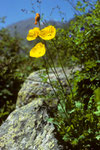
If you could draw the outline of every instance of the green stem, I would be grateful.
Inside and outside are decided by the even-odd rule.
[[[63,66],[61,61],[61,57],[60,59],[58,48],[59,49],[56,45],[53,39],[54,46],[56,47],[57,53],[59,59],[58,59],[61,66],[63,72],[65,76],[67,82],[69,86],[70,90],[72,94],[72,98],[73,98],[73,94],[71,85],[68,78],[66,74]]]
[[[49,54],[51,61],[53,65],[54,70],[52,69],[51,64],[48,62],[54,74],[55,74],[56,78],[60,85],[61,88],[63,92],[63,93],[66,93],[64,92],[64,88],[59,77],[60,79],[54,64],[54,61],[53,61],[51,54],[47,46],[45,41],[45,44],[48,51],[48,54]],[[65,95],[65,94],[64,95]]]
[[[47,73],[50,84],[53,90],[56,97],[57,97],[58,101],[61,106],[63,110],[63,112],[65,112],[67,118],[68,118],[67,115],[67,114],[64,108],[63,107],[62,103],[60,101],[59,97],[54,88],[51,80],[49,74],[47,67],[47,64],[45,58],[43,56],[43,60],[45,64],[46,73]]]
[[[47,67],[45,58],[43,56],[43,59],[45,63],[46,70],[48,77],[50,83],[55,94],[58,99],[59,102],[63,110],[64,113],[65,111],[66,116],[67,116],[66,112],[63,107],[60,101],[59,97],[56,92],[52,84],[52,82],[50,78],[49,73]],[[49,64],[57,79],[60,84],[61,87],[64,93],[64,90],[60,80],[57,72],[52,58],[50,53],[48,49],[48,51],[52,62],[55,72],[53,70],[50,64]],[[46,43],[43,39],[43,43],[45,43],[46,47],[47,47]],[[39,23],[39,27],[41,27],[40,24],[40,20]]]

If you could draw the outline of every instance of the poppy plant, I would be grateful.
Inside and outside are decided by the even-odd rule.
[[[41,43],[36,44],[35,47],[32,48],[30,52],[30,56],[32,57],[36,57],[37,58],[41,57],[45,54],[46,50],[45,45],[44,44],[40,42]]]
[[[35,40],[38,36],[40,31],[41,30],[37,27],[34,28],[29,30],[29,32],[26,39],[29,41]]]
[[[50,25],[47,27],[46,27],[40,31],[39,36],[44,40],[50,40],[54,38],[56,34],[56,30],[54,26]]]
[[[29,32],[26,39],[29,41],[35,40],[38,36],[39,37],[44,40],[50,40],[54,38],[56,34],[56,30],[54,26],[50,25],[41,30],[37,27],[34,28],[29,30]],[[44,54],[45,56],[46,49],[44,44],[40,42],[41,43],[39,43],[34,47],[31,49],[30,54],[31,57],[37,57],[35,58],[42,57]]]
[[[35,26],[40,20],[40,14],[38,13],[36,13],[35,20],[35,24],[34,22]]]

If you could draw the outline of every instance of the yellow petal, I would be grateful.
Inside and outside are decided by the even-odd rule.
[[[29,32],[26,39],[29,41],[35,40],[39,34],[40,30],[38,27],[36,27],[34,28],[29,30]]]
[[[56,34],[56,28],[54,26],[50,25],[51,26],[46,27],[40,31],[39,36],[44,40],[50,40],[54,38]]]
[[[32,48],[30,52],[30,56],[33,57],[37,57],[35,58],[41,57],[45,54],[46,50],[45,45],[40,42],[41,43],[36,44],[35,47]]]

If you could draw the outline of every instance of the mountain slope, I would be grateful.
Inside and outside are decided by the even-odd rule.
[[[7,28],[12,36],[13,36],[17,34],[18,34],[23,38],[25,38],[27,36],[29,29],[31,29],[39,25],[34,25],[34,20],[35,19],[31,18],[23,21],[18,22],[7,27]],[[42,25],[41,26],[42,28],[46,26],[47,25],[53,25],[57,28],[62,28],[69,25],[67,24],[69,23],[64,23],[57,21],[51,20],[45,23],[46,24],[41,23]]]

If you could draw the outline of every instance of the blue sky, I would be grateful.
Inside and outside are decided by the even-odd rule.
[[[0,17],[6,16],[7,17],[6,19],[6,23],[1,25],[4,27],[5,27],[9,25],[17,22],[23,20],[30,18],[35,17],[35,14],[34,14],[30,11],[34,10],[31,8],[34,7],[35,9],[35,11],[40,13],[41,15],[43,12],[44,16],[44,19],[48,20],[52,20],[52,19],[61,21],[61,17],[65,17],[66,20],[68,20],[74,16],[74,12],[70,4],[65,0],[42,0],[42,2],[40,6],[40,9],[38,6],[36,2],[36,0],[0,0]],[[51,16],[50,15],[52,8],[54,8],[58,5],[60,7],[61,11],[62,11],[67,14],[65,16],[65,14],[61,16],[60,17],[59,11],[58,9],[54,9],[54,10]],[[27,10],[27,14],[26,11],[24,12],[20,10],[23,9]],[[75,3],[76,0],[71,0]],[[35,4],[32,6],[32,1]]]

